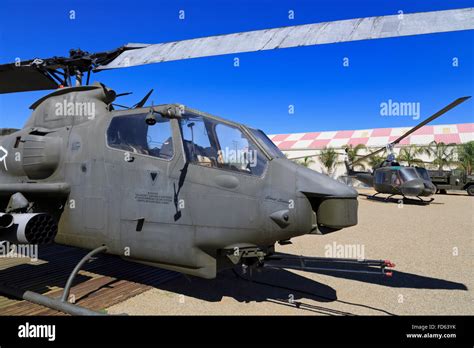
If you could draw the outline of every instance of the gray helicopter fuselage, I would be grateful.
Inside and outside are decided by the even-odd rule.
[[[324,175],[298,165],[279,155],[277,150],[263,140],[264,134],[243,125],[173,104],[152,107],[159,116],[155,126],[144,123],[151,107],[110,111],[115,93],[99,85],[59,89],[32,105],[33,113],[23,129],[0,137],[0,145],[9,152],[0,168],[0,208],[6,207],[12,193],[21,192],[33,205],[33,210],[52,214],[59,222],[58,243],[91,249],[106,244],[108,252],[128,259],[206,278],[214,278],[217,271],[233,265],[232,256],[244,257],[242,250],[271,254],[275,242],[306,234],[322,234],[355,225],[357,221],[357,194],[355,190]],[[243,164],[229,157],[228,152],[245,150]],[[183,114],[164,117],[166,109],[181,107]],[[160,138],[160,129],[169,132],[164,138],[154,139],[150,132],[156,132]],[[250,150],[254,152],[255,164],[247,159]],[[223,149],[225,141],[230,145]]]

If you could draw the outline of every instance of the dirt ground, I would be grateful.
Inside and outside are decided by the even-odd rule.
[[[474,274],[473,270],[474,250],[474,197],[469,197],[463,192],[451,192],[447,195],[436,195],[430,206],[390,203],[366,199],[365,195],[372,193],[367,190],[361,190],[359,200],[359,222],[357,226],[324,236],[310,235],[295,238],[292,245],[277,246],[277,251],[295,255],[316,256],[327,256],[329,252],[345,250],[344,256],[355,257],[360,255],[346,255],[351,251],[357,251],[370,259],[388,259],[397,264],[392,277],[343,273],[320,273],[289,270],[265,269],[258,273],[241,275],[230,270],[220,273],[214,281],[192,277],[182,276],[109,308],[108,313],[125,313],[139,315],[331,315],[456,315],[474,315]]]

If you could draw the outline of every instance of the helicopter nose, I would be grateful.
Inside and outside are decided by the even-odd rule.
[[[428,181],[422,180],[412,180],[404,183],[401,188],[402,193],[406,196],[411,196],[415,197],[420,196],[430,196],[435,193],[436,189],[432,183]]]
[[[301,166],[296,167],[297,173],[297,190],[301,192],[307,193],[310,195],[335,197],[344,198],[357,198],[358,194],[355,189],[326,175],[317,172]]]
[[[357,224],[357,219],[358,203],[357,198],[358,194],[356,190],[327,176],[300,166],[297,169],[297,190],[303,193],[308,199],[316,216],[318,228],[320,232],[328,232],[355,225]]]
[[[422,194],[425,188],[423,180],[419,180],[418,179],[414,180],[407,181],[401,186],[401,190],[404,196],[409,196],[416,197]]]
[[[429,196],[433,195],[436,191],[436,187],[435,186],[432,182],[428,181],[424,181],[424,186],[422,194],[422,196]]]

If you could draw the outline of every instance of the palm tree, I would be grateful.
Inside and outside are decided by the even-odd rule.
[[[322,165],[326,170],[326,174],[329,176],[332,176],[334,169],[338,162],[338,153],[332,148],[325,147],[320,153],[319,155],[319,159]]]
[[[458,157],[460,166],[461,166],[468,175],[471,175],[473,171],[474,167],[474,141],[470,141],[470,142],[465,143],[458,146]]]
[[[307,156],[306,158],[305,156],[303,160],[299,160],[295,162],[305,167],[308,167],[315,162],[311,157]]]
[[[421,154],[426,151],[422,148],[414,145],[410,145],[402,148],[398,156],[398,160],[401,162],[406,162],[408,166],[411,166],[416,165],[421,166],[423,165],[423,161],[416,156]]]
[[[373,168],[378,167],[386,158],[386,149],[384,148],[382,152],[378,155],[376,154],[368,157],[363,161],[367,163],[368,167]],[[368,150],[371,152],[374,152],[372,151]]]
[[[363,144],[357,144],[354,148],[351,143],[346,149],[347,158],[349,162],[350,163],[354,162],[360,155],[357,153],[361,150],[365,150],[366,148],[367,147]],[[354,166],[354,170],[358,167],[362,170],[366,169],[364,164],[360,163]]]
[[[446,144],[443,142],[439,142],[433,141],[426,147],[422,150],[433,159],[432,164],[438,167],[440,171],[446,166],[448,166],[454,163],[454,149],[455,143]]]
[[[385,156],[383,155],[374,155],[367,158],[367,164],[372,168],[378,167],[385,159]]]

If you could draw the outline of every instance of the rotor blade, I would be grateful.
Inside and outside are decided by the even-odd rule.
[[[120,105],[122,104],[112,103],[113,106],[117,106],[125,109],[131,109],[131,107],[122,105]]]
[[[397,144],[402,140],[408,136],[424,126],[455,107],[470,98],[472,97],[470,96],[465,96],[467,97],[462,97],[457,99],[422,122],[416,126],[412,128],[404,134],[391,143],[393,145]]]
[[[369,154],[359,158],[351,163],[349,164],[352,166],[364,160],[365,159],[370,157],[385,150],[387,148],[383,147]]]
[[[154,90],[155,89],[151,89],[140,101],[133,106],[133,108],[142,108],[145,104],[153,92]]]
[[[462,103],[472,97],[467,96],[463,97],[457,99],[445,107],[426,119],[416,126],[412,128],[394,141],[389,144],[395,145],[408,136],[424,126],[458,105]],[[353,162],[352,161],[352,165],[353,165],[384,150],[387,148],[382,146],[382,148],[360,158]]]
[[[70,50],[70,57],[54,57],[42,59],[38,58],[31,60],[0,65],[0,94],[7,93],[29,91],[55,89],[62,85],[68,86],[68,81],[65,72],[75,71],[88,72],[93,68],[108,63],[118,56],[124,51],[143,47],[138,44],[136,45],[123,46],[110,51],[100,52],[91,54],[81,50]],[[60,68],[63,72],[59,72]]]
[[[146,64],[202,57],[285,48],[384,38],[466,30],[474,29],[474,7],[461,9],[371,17],[326,22],[236,33],[172,42],[149,45],[141,48],[142,44],[129,44],[125,47],[136,48],[132,50],[126,50],[107,64],[99,66],[96,70],[128,67]]]
[[[307,158],[320,157],[321,155],[321,153],[316,154],[303,156],[297,156],[299,157],[286,158],[290,160],[295,160]],[[343,153],[335,151],[338,156],[341,155],[346,155]],[[284,150],[282,151],[286,151],[288,150]]]
[[[296,160],[315,157],[321,156],[319,154],[315,154],[313,155],[301,156],[290,158],[286,158],[289,160]]]
[[[118,97],[125,96],[133,94],[133,92],[126,92],[122,93],[118,94],[117,93],[116,98]]]
[[[14,64],[5,64],[0,66],[0,94],[7,93],[29,91],[54,89],[58,88],[58,83],[45,72],[33,66],[18,66]]]

